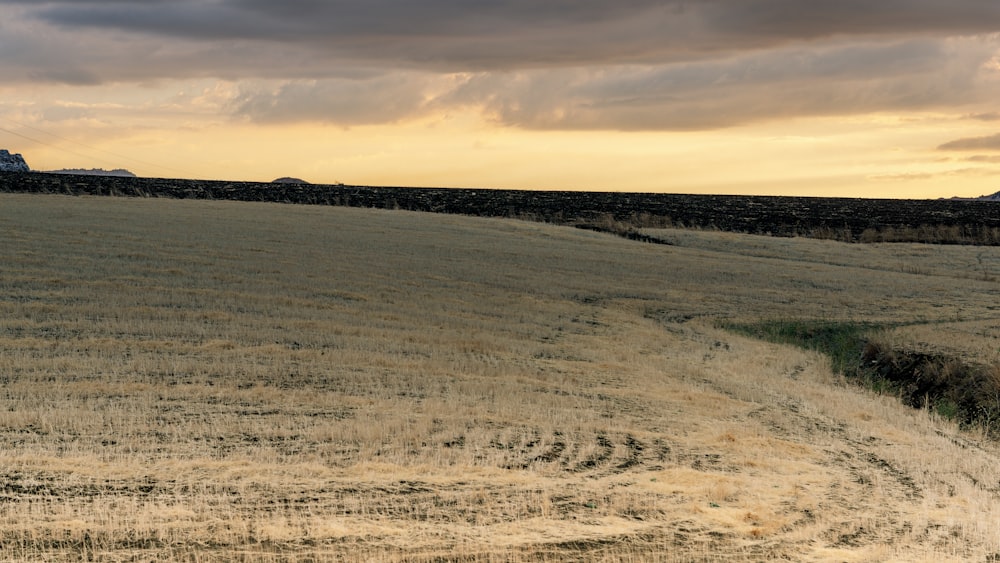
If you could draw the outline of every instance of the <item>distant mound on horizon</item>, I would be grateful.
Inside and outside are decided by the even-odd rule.
[[[133,178],[137,177],[135,174],[125,169],[106,170],[99,168],[92,169],[66,169],[47,171],[47,173],[54,174],[78,175],[97,176],[128,177]]]
[[[298,178],[290,177],[283,177],[274,180],[270,183],[279,184],[298,184],[307,185],[311,183]]]

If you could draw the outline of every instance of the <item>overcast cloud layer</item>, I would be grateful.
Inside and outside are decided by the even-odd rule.
[[[815,2],[804,0],[325,0],[40,0],[0,0],[0,72],[8,83],[57,83],[92,85],[219,77],[240,85],[225,107],[231,115],[262,122],[322,121],[347,125],[394,122],[452,108],[477,108],[502,124],[537,129],[687,130],[723,127],[782,117],[857,114],[881,111],[945,110],[968,116],[995,116],[1000,107],[993,105],[1000,79],[1000,3],[995,0],[902,0]]]

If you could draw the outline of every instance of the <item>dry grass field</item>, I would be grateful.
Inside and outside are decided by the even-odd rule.
[[[818,354],[741,337],[717,328],[719,322],[791,318],[916,323],[888,335],[901,345],[953,350],[977,361],[995,362],[1000,348],[1000,254],[996,248],[865,245],[690,231],[655,231],[672,246],[636,243],[608,235],[535,223],[391,211],[226,202],[1,195],[0,211],[0,559],[124,561],[757,561],[991,561],[1000,559],[1000,448],[977,433],[848,384]]]

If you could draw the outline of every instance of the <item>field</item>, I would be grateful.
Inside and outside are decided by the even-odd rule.
[[[602,233],[531,222],[387,210],[235,202],[0,194],[0,519],[0,560],[189,561],[801,561],[992,561],[1000,555],[1000,448],[983,433],[854,385],[832,371],[826,356],[728,333],[719,324],[776,318],[899,324],[881,336],[898,347],[946,352],[972,362],[995,365],[1000,347],[1000,248],[856,243],[668,229],[648,231],[670,245],[642,244]]]

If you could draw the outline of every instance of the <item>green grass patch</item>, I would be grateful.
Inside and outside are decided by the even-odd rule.
[[[954,420],[964,427],[978,426],[994,437],[1000,437],[1000,366],[969,365],[957,358],[897,349],[893,348],[879,332],[900,325],[857,322],[839,322],[804,320],[768,320],[752,323],[722,323],[721,328],[740,334],[780,344],[789,344],[828,355],[835,371],[878,393],[895,395],[906,405],[935,412],[944,418]]]
[[[843,322],[812,320],[766,320],[753,323],[723,323],[722,328],[740,334],[780,344],[790,344],[809,350],[818,351],[830,357],[835,372],[850,376],[857,376],[861,367],[860,359],[866,343],[871,334],[889,325],[861,322]]]

